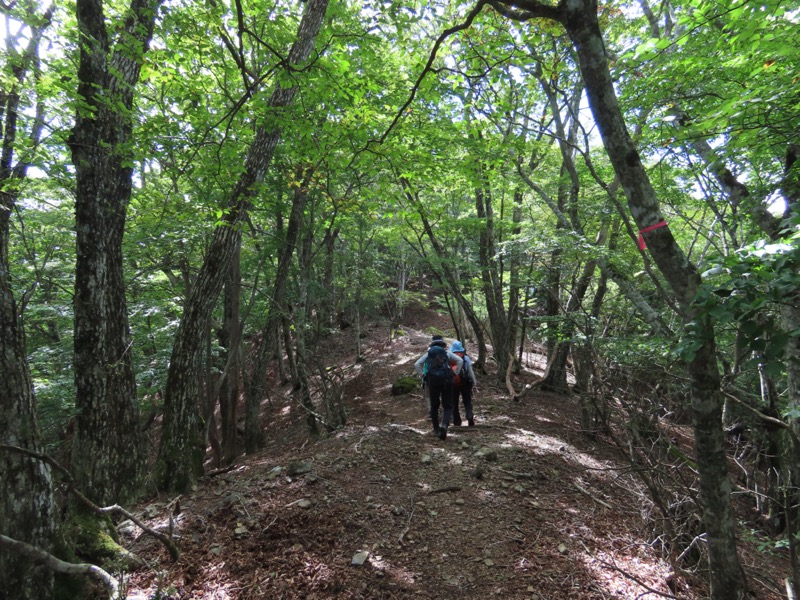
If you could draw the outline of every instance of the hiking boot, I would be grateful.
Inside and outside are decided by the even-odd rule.
[[[442,440],[446,440],[447,436],[447,428],[442,428],[440,429],[439,438]]]
[[[474,419],[475,418],[468,418],[468,426],[470,427],[474,427],[475,424]]]
[[[437,437],[440,437],[440,429],[437,428],[433,430],[433,435]]]
[[[459,426],[459,428],[462,424],[462,422],[459,418],[459,420],[454,420],[452,424],[454,425],[452,426]]]

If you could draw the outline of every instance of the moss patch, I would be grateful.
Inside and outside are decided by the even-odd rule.
[[[71,545],[71,552],[80,560],[95,564],[109,571],[117,571],[130,566],[130,553],[118,543],[119,539],[116,529],[110,517],[93,514],[79,508],[72,511],[64,528],[64,537],[67,543]]]
[[[407,394],[418,389],[420,385],[420,381],[417,377],[405,376],[396,380],[392,385],[391,394],[395,396]]]

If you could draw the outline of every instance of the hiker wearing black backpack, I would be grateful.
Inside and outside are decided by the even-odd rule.
[[[472,366],[471,358],[467,354],[465,348],[461,342],[457,340],[450,345],[450,352],[455,355],[461,358],[464,362],[459,375],[456,375],[454,382],[453,401],[453,425],[460,426],[462,422],[459,406],[459,396],[463,401],[468,426],[474,426],[474,416],[472,404],[472,399],[473,391],[477,391],[476,379]]]
[[[447,428],[452,419],[453,407],[453,391],[454,371],[451,367],[451,363],[456,364],[455,373],[460,373],[463,363],[463,359],[447,350],[447,345],[441,336],[434,336],[427,352],[418,359],[415,364],[415,370],[423,379],[429,390],[430,406],[430,417],[433,424],[433,433],[444,441],[447,436]],[[440,425],[439,419],[439,408],[441,404],[443,411]]]

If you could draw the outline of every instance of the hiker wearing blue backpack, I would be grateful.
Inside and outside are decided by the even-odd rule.
[[[435,335],[426,353],[421,356],[415,363],[415,370],[423,379],[429,390],[430,406],[430,417],[433,424],[433,433],[442,440],[446,439],[448,426],[452,419],[453,407],[453,394],[454,370],[450,364],[456,364],[455,372],[460,373],[464,361],[458,356],[447,350],[447,345],[441,336]],[[440,425],[439,416],[439,409],[440,405],[444,408]]]
[[[460,426],[462,422],[459,406],[459,396],[463,401],[468,426],[474,426],[474,416],[472,404],[472,397],[473,391],[477,391],[476,380],[470,357],[466,353],[465,348],[461,342],[457,340],[450,345],[450,352],[461,358],[464,362],[459,375],[455,375],[453,398],[453,425]]]

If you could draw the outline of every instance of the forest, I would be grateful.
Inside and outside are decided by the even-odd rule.
[[[272,409],[281,392],[304,429],[296,447],[328,443],[353,425],[353,404],[379,388],[351,394],[354,370],[372,364],[377,322],[388,348],[402,343],[410,362],[380,377],[408,375],[433,332],[467,343],[481,387],[500,405],[529,418],[544,396],[574,406],[581,440],[594,444],[613,439],[658,523],[653,534],[676,577],[699,584],[650,596],[732,600],[759,596],[742,547],[756,539],[759,553],[789,561],[779,594],[793,600],[800,592],[800,138],[800,7],[796,2],[740,0],[469,0],[266,0],[187,2],[179,0],[0,0],[4,26],[0,74],[0,596],[23,600],[91,597],[86,580],[97,597],[125,598],[119,522],[132,519],[161,549],[164,563],[181,555],[181,539],[145,523],[135,508],[156,498],[185,498],[211,477],[253,460],[288,432]],[[400,593],[317,590],[302,597],[411,597]],[[410,312],[422,306],[445,318],[422,324],[412,338]],[[455,590],[426,597],[484,598]],[[252,591],[225,598],[287,597]],[[529,368],[532,353],[544,358],[535,374]],[[344,334],[348,351],[329,353]],[[152,598],[213,597],[155,593]]]

